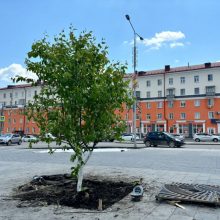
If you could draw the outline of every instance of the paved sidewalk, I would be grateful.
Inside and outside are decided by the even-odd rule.
[[[85,176],[96,177],[103,179],[119,180],[132,182],[141,178],[143,178],[145,188],[145,192],[143,198],[140,202],[132,202],[129,195],[110,208],[101,212],[95,211],[90,211],[79,209],[74,209],[66,207],[51,206],[37,207],[28,207],[18,208],[17,205],[21,202],[16,200],[11,200],[9,196],[11,195],[12,189],[31,180],[34,175],[53,174],[65,173],[70,172],[70,167],[67,165],[40,163],[14,162],[0,162],[0,174],[1,178],[0,187],[0,220],[57,220],[71,219],[78,220],[110,220],[114,219],[119,220],[123,219],[130,220],[216,220],[220,219],[220,208],[208,206],[191,204],[182,204],[186,209],[182,209],[164,202],[160,203],[156,202],[155,197],[164,183],[178,182],[208,184],[216,184],[220,185],[220,176],[216,175],[208,175],[196,173],[157,171],[149,169],[128,169],[116,167],[100,167],[86,166],[85,172]]]

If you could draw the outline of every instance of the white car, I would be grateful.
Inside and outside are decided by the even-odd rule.
[[[38,141],[38,138],[32,135],[24,135],[26,136],[22,137],[22,141],[25,142],[34,142]]]
[[[210,134],[206,133],[196,133],[193,137],[193,138],[196,142],[205,141],[211,141],[216,142],[220,141],[220,136]]]
[[[0,144],[5,144],[7,145],[16,144],[20,145],[22,143],[21,136],[19,134],[15,134],[7,133],[8,134],[1,135],[0,138]]]
[[[121,136],[122,140],[127,141],[133,141],[134,139],[134,134],[126,133]],[[137,134],[136,136],[136,140],[140,140],[139,136]]]

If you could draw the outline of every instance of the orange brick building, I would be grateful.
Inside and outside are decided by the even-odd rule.
[[[167,131],[171,133],[181,133],[188,137],[192,137],[194,133],[201,132],[216,133],[220,133],[220,62],[214,63],[207,63],[199,65],[171,68],[168,64],[164,69],[144,72],[145,71],[138,72],[136,92],[137,100],[137,119],[136,124],[137,132],[146,133],[149,131],[155,131],[160,130]],[[127,122],[127,131],[132,132],[132,125],[133,111],[131,109],[124,112],[124,118]],[[131,76],[126,78],[131,81]]]
[[[138,72],[136,92],[137,100],[137,119],[136,124],[137,132],[146,133],[149,131],[162,130],[174,133],[180,133],[191,138],[194,133],[201,132],[220,133],[220,62],[214,63],[207,63],[199,65],[171,68],[168,64],[164,69],[149,71],[144,71]],[[21,114],[24,110],[26,103],[32,101],[35,94],[40,93],[41,86],[32,87],[28,84],[24,85],[8,86],[4,88],[0,88],[0,115],[5,119],[0,121],[0,132],[4,133],[18,131],[28,134],[39,134],[39,129],[33,121],[28,121],[25,116]],[[128,109],[122,114],[127,123],[127,131],[132,132],[132,123],[133,113],[132,109]],[[124,80],[130,80],[131,87],[131,77],[128,75]]]

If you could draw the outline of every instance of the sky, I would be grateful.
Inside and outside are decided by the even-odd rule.
[[[85,30],[92,31],[99,43],[103,37],[109,48],[109,59],[112,61],[119,61],[128,65],[127,73],[131,73],[133,70],[132,50],[134,38],[133,30],[124,15],[128,14],[136,31],[144,40],[137,39],[137,71],[144,71],[162,69],[166,65],[173,67],[201,64],[207,62],[213,62],[220,61],[220,31],[219,27],[220,15],[220,0],[36,0],[0,0],[0,25],[1,29],[0,40],[0,88],[12,84],[11,77],[18,75],[26,76],[31,74],[34,77],[33,73],[27,72],[24,61],[34,42],[43,38],[46,32],[52,38],[63,30],[67,30],[71,23],[78,33]]]

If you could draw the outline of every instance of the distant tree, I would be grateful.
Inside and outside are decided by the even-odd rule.
[[[71,155],[71,161],[75,162],[72,168],[72,174],[78,177],[77,191],[81,191],[82,187],[83,173],[83,168],[90,157],[94,149],[98,142],[105,139],[109,136],[117,139],[125,128],[125,123],[120,116],[120,113],[123,109],[123,104],[132,105],[131,93],[128,87],[128,81],[124,80],[126,66],[118,62],[114,63],[110,62],[107,56],[107,46],[103,39],[98,45],[91,32],[81,32],[78,37],[74,33],[74,29],[70,26],[68,34],[64,31],[55,36],[52,42],[50,42],[48,36],[36,42],[34,42],[26,60],[27,70],[35,73],[38,77],[37,83],[31,79],[18,76],[14,81],[21,81],[30,82],[34,85],[39,84],[42,86],[41,92],[34,97],[34,102],[29,104],[27,108],[26,114],[36,122],[40,129],[41,133],[41,139],[47,142],[51,153],[50,138],[45,138],[46,133],[52,133],[56,137],[56,144],[61,145],[64,149],[71,149],[75,152]],[[116,109],[119,114],[115,114]]]

